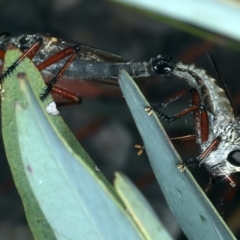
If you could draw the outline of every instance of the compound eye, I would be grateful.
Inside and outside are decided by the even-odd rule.
[[[171,75],[172,69],[169,65],[169,64],[161,62],[160,62],[154,66],[155,72],[159,74],[163,77],[167,77]]]
[[[228,154],[227,161],[233,165],[236,166],[240,166],[240,150],[237,150],[233,151]]]
[[[171,75],[174,68],[177,62],[170,57],[164,57],[159,55],[157,58],[151,60],[152,65],[154,70],[156,74],[158,74],[162,77],[167,77]]]

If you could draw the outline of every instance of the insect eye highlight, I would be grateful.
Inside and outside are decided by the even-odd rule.
[[[227,161],[233,165],[236,166],[240,166],[240,150],[237,150],[233,151],[228,154]]]
[[[156,74],[158,74],[163,77],[167,77],[170,76],[177,62],[170,57],[157,56],[159,57],[152,59],[152,65],[154,70]]]

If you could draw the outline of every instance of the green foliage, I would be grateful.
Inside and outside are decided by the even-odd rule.
[[[3,87],[6,91],[4,100],[2,104],[2,127],[4,143],[8,160],[16,186],[22,199],[28,222],[35,239],[114,239],[171,239],[144,198],[132,184],[126,178],[118,173],[115,183],[116,191],[106,180],[102,173],[97,171],[94,163],[76,140],[63,121],[60,116],[54,116],[46,112],[46,106],[53,101],[50,97],[44,102],[39,101],[39,95],[44,88],[44,84],[41,75],[29,59],[25,59],[5,81]],[[119,81],[126,100],[132,113],[144,142],[146,150],[156,176],[168,203],[177,221],[189,239],[235,239],[232,234],[209,202],[188,171],[181,174],[176,167],[176,163],[180,161],[156,116],[148,116],[143,109],[148,104],[143,97],[132,79],[125,73],[121,73]],[[8,68],[21,54],[17,49],[6,52],[4,69]]]
[[[168,138],[160,122],[155,114],[149,116],[144,112],[144,107],[149,105],[131,77],[126,72],[122,71],[119,78],[119,83],[139,131],[142,137],[146,151],[153,169],[154,173],[161,188],[168,204],[176,220],[189,240],[190,239],[236,239],[227,226],[196,182],[188,170],[182,173],[177,169],[176,164],[182,161],[179,157]]]
[[[29,59],[25,59],[5,81],[3,87],[6,91],[2,107],[2,123],[4,144],[15,183],[23,202],[28,222],[35,239],[112,239],[112,235],[116,239],[142,239],[141,235],[122,206],[113,188],[99,171],[95,170],[95,165],[88,155],[81,147],[61,118],[47,113],[45,107],[52,101],[51,97],[43,103],[39,99],[39,95],[45,86],[40,73]],[[22,54],[15,50],[6,53],[5,60],[5,69],[9,66]]]

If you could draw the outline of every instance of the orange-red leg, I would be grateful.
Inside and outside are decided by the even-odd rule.
[[[232,178],[228,176],[225,176],[225,178],[229,183],[232,188],[228,194],[223,198],[221,200],[219,204],[218,205],[220,208],[222,216],[223,215],[225,210],[225,208],[230,201],[231,201],[235,194],[237,189],[236,186],[236,184]],[[206,194],[209,191],[216,182],[216,178],[218,177],[212,176],[210,177],[210,181],[207,185],[204,190]]]
[[[196,128],[199,129],[200,127],[201,137],[201,141],[205,143],[208,139],[209,131],[208,116],[204,106],[200,105],[200,97],[198,93],[195,89],[191,88],[187,88],[170,97],[166,99],[162,102],[157,104],[152,104],[151,108],[146,107],[145,109],[150,115],[153,110],[160,118],[161,118],[169,122],[172,122],[192,112],[194,114],[195,124]],[[173,116],[170,116],[166,114],[161,111],[162,107],[176,100],[188,92],[190,92],[192,96],[192,106],[178,113]]]
[[[52,80],[51,82],[50,80],[50,86],[48,89],[48,94],[49,94],[51,90],[52,92],[68,100],[75,102],[81,103],[82,99],[80,97],[73,93],[65,89],[58,86],[53,86],[55,83],[57,78],[59,78],[64,72],[76,56],[76,46],[74,46],[63,50],[47,59],[43,62],[37,66],[39,70],[40,71],[49,66],[67,57],[68,56],[72,55],[65,65],[60,71],[54,78],[54,84]],[[25,52],[24,52],[22,56],[17,60],[16,60],[14,64],[6,70],[0,78],[0,82],[4,80],[8,75],[12,73],[20,62],[26,57],[30,58],[31,59],[35,56],[39,49],[42,43],[42,38],[40,38]],[[0,59],[4,60],[5,52],[2,50],[0,50]],[[49,83],[46,82],[47,86]]]
[[[62,76],[69,66],[74,60],[76,58],[77,54],[80,50],[80,47],[76,45],[71,50],[75,51],[73,53],[71,51],[68,51],[72,53],[68,53],[69,54],[71,54],[71,56],[65,64],[59,71],[56,76],[54,76],[52,80],[49,82],[48,83],[46,89],[44,89],[40,97],[42,99],[40,100],[45,100],[48,95],[51,91],[59,78]],[[63,55],[61,50],[61,52],[56,54],[54,60],[58,59],[57,61],[59,61],[59,59],[56,57],[62,57],[62,55],[65,56]],[[51,62],[48,58],[45,62],[48,62],[49,65]],[[68,50],[70,49],[66,49],[64,50]],[[40,65],[39,69],[41,67]],[[65,53],[66,55],[66,52]]]

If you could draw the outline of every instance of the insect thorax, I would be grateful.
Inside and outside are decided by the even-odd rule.
[[[240,120],[236,119],[230,122],[225,119],[221,121],[213,121],[211,125],[209,137],[208,142],[200,144],[203,151],[207,148],[216,137],[220,137],[220,143],[218,147],[214,151],[210,152],[208,156],[204,159],[204,163],[208,169],[214,176],[229,175],[232,173],[240,171],[240,167],[232,165],[227,159],[230,153],[236,150],[240,150]]]
[[[39,34],[25,34],[21,35],[15,38],[15,40],[14,45],[22,51],[25,51],[31,47],[39,38]]]

